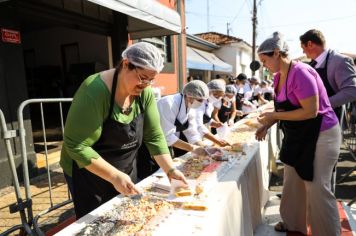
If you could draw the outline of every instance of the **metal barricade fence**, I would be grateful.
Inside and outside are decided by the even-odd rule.
[[[345,146],[348,150],[355,163],[356,161],[356,133],[355,129],[356,123],[356,102],[353,102],[347,105],[348,108],[345,114],[345,119],[342,120],[346,122],[345,125],[342,125],[343,129],[342,130],[342,141]],[[355,166],[352,168],[340,178],[336,181],[337,183],[338,184],[342,182],[353,173],[356,169],[356,163]],[[351,204],[356,201],[356,197],[350,202]]]
[[[0,235],[8,235],[18,230],[21,230],[28,235],[33,235],[32,229],[28,219],[26,215],[25,209],[31,206],[31,200],[23,200],[21,195],[19,181],[16,169],[13,152],[11,144],[11,140],[19,136],[17,130],[7,130],[7,123],[4,114],[0,108],[0,126],[1,130],[0,139],[4,139],[5,143],[6,151],[13,182],[16,198],[17,202],[9,206],[11,213],[19,212],[21,221],[21,224],[15,225],[5,231]]]
[[[72,202],[68,189],[68,199],[65,201],[55,205],[53,204],[52,187],[52,183],[51,179],[50,168],[48,160],[48,146],[46,132],[46,126],[45,121],[43,103],[57,103],[59,109],[62,137],[64,132],[63,110],[62,103],[67,103],[72,101],[72,98],[55,98],[53,99],[33,99],[27,100],[21,103],[19,107],[17,112],[19,125],[19,133],[22,159],[24,179],[24,183],[26,198],[27,201],[31,202],[32,198],[30,188],[29,171],[27,163],[28,160],[26,146],[26,141],[25,139],[26,133],[24,125],[24,120],[23,116],[24,110],[28,105],[32,104],[36,104],[40,106],[41,121],[43,140],[44,143],[45,159],[47,173],[50,207],[33,217],[32,205],[28,207],[28,222],[32,223],[36,233],[39,235],[44,235],[39,226],[38,221],[40,217],[54,210],[64,206]]]

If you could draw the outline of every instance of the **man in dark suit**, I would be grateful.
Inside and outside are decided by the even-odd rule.
[[[342,111],[342,105],[343,105],[356,100],[356,78],[355,65],[352,59],[326,47],[325,38],[320,30],[312,29],[300,36],[301,46],[304,52],[308,58],[312,59],[310,65],[316,69],[323,81],[327,91],[331,104],[340,121]]]
[[[326,49],[326,42],[324,36],[320,30],[312,29],[300,36],[301,47],[308,58],[312,59],[310,65],[316,69],[322,80],[327,91],[330,102],[341,124],[345,121],[343,114],[345,110],[344,105],[351,102],[356,101],[356,78],[355,65],[353,59],[330,49]],[[333,192],[335,192],[336,173],[336,169],[335,167],[331,181],[331,187]]]

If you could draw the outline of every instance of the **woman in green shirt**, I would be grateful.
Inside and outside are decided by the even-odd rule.
[[[134,184],[137,180],[136,161],[138,150],[143,142],[149,150],[150,154],[165,172],[169,179],[178,179],[186,183],[185,177],[181,172],[174,168],[164,136],[160,126],[159,115],[152,90],[149,86],[163,67],[163,60],[158,49],[149,43],[140,42],[129,47],[122,54],[123,59],[117,68],[101,72],[88,77],[82,84],[75,95],[67,117],[60,163],[63,169],[72,193],[76,215],[78,219],[120,193],[126,195],[130,195],[140,193]]]

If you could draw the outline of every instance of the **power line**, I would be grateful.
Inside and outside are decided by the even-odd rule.
[[[258,17],[260,20],[260,22],[270,22],[270,19],[268,11],[264,7],[263,9],[262,4],[264,0],[260,0],[258,4],[260,6],[259,9],[258,14],[257,12]],[[262,33],[266,35],[266,33],[265,29],[264,29],[260,27],[259,26],[256,30],[256,35],[257,39],[259,36],[259,34],[262,30]]]
[[[255,0],[246,0],[244,1],[248,2],[249,6],[248,6],[250,9],[251,14],[253,10],[253,3],[254,5],[253,1]]]
[[[233,22],[237,19],[238,16],[241,12],[243,8],[247,1],[248,0],[245,0],[240,8],[237,13],[232,20],[231,19],[230,25],[234,23]]]
[[[283,25],[267,26],[261,26],[261,28],[265,29],[269,28],[282,27],[286,27],[298,25],[305,24],[316,23],[323,22],[334,21],[341,20],[349,18],[356,17],[356,13],[355,15],[353,15],[341,17],[332,18],[319,20],[315,21],[299,22],[288,24]]]

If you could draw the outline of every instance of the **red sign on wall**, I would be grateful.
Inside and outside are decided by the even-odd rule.
[[[3,28],[1,28],[1,34],[2,40],[3,42],[19,44],[21,43],[21,38],[20,33],[19,31],[11,30]]]

